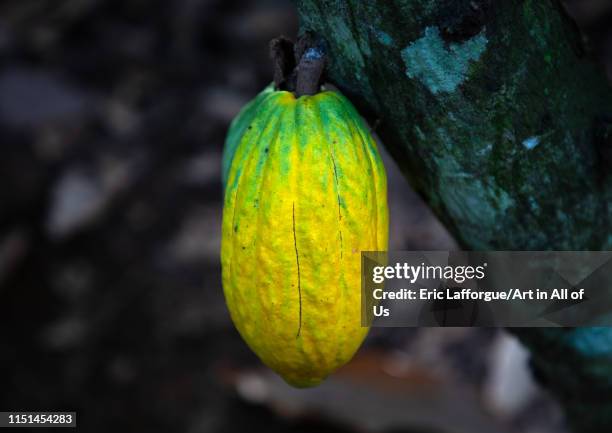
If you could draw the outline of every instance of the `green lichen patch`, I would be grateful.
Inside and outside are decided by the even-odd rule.
[[[427,27],[422,37],[410,44],[400,52],[406,68],[406,75],[413,79],[417,79],[421,82],[434,94],[445,92],[454,92],[461,83],[467,79],[470,63],[479,59],[484,52],[488,41],[484,31],[473,37],[461,43],[452,43],[447,46],[441,36],[437,27]]]

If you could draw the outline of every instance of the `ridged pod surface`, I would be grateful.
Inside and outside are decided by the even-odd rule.
[[[230,127],[224,160],[228,160],[223,218],[221,256],[224,293],[232,319],[242,337],[263,362],[294,386],[303,387],[316,385],[336,369],[351,359],[368,332],[368,328],[361,326],[361,251],[386,250],[388,239],[388,219],[386,174],[374,140],[366,126],[350,102],[338,92],[327,91],[297,98],[290,92],[267,89],[242,111]]]
[[[223,151],[222,164],[222,181],[224,189],[226,185],[232,161],[237,148],[242,138],[249,127],[252,127],[252,122],[256,116],[259,110],[260,104],[265,97],[275,89],[272,83],[253,99],[243,107],[238,116],[233,120],[227,135]]]

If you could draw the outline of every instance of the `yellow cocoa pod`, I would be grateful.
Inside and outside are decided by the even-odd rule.
[[[233,321],[244,340],[263,362],[283,377],[289,384],[299,387],[315,386],[336,369],[350,360],[361,344],[369,329],[361,325],[361,251],[386,250],[388,239],[388,217],[386,173],[374,140],[353,105],[337,91],[325,91],[312,96],[295,97],[292,93],[268,88],[243,110],[232,123],[226,144],[224,175],[226,180],[222,232],[221,260],[224,295]]]

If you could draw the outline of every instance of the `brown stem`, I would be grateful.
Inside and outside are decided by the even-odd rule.
[[[293,56],[294,46],[293,42],[282,36],[274,39],[270,42],[270,57],[272,58],[274,65],[274,81],[276,90],[286,89],[288,84],[288,80],[295,68],[296,63]]]
[[[274,81],[276,90],[287,90],[295,93],[297,97],[305,95],[313,95],[318,93],[325,65],[325,54],[322,43],[309,33],[305,33],[298,40],[294,47],[293,42],[281,36],[270,41],[270,54],[274,64]]]
[[[321,79],[325,64],[325,54],[321,48],[313,47],[305,50],[297,67],[297,81],[295,93],[297,98],[304,95],[313,95],[319,92]]]

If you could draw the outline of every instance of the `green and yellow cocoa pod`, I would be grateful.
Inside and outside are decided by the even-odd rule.
[[[374,140],[365,124],[350,102],[337,91],[325,91],[312,96],[295,97],[293,93],[267,88],[239,114],[231,126],[224,155],[226,184],[223,216],[221,257],[224,294],[233,321],[244,340],[263,362],[283,377],[289,384],[299,387],[314,386],[352,358],[368,332],[368,328],[361,325],[361,251],[386,250],[388,239],[388,219],[386,173]]]

